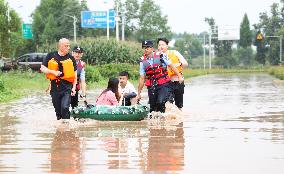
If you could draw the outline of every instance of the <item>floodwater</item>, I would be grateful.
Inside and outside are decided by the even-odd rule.
[[[276,83],[274,78],[265,74],[257,74],[247,75],[237,74],[235,75],[211,75],[193,78],[186,84],[183,117],[175,120],[173,116],[168,120],[147,120],[139,122],[106,122],[87,120],[79,122],[72,120],[68,123],[62,123],[56,119],[49,96],[42,93],[37,93],[20,100],[0,106],[0,173],[132,173],[170,173],[203,174],[208,173],[217,174],[284,174],[284,84]],[[89,98],[98,94],[94,92],[88,94]]]

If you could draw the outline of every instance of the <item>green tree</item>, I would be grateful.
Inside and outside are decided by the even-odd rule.
[[[14,57],[18,55],[19,53],[20,47],[24,46],[22,45],[24,41],[21,35],[21,22],[19,17],[17,13],[9,7],[7,3],[4,2],[4,0],[0,0],[0,58],[1,56],[8,57]],[[8,7],[9,9],[9,13],[10,19],[8,22]]]
[[[273,3],[271,6],[270,12],[271,14],[270,15],[265,12],[260,13],[260,22],[254,26],[256,31],[260,30],[264,32],[262,33],[266,36],[264,45],[268,45],[269,47],[267,56],[268,56],[267,60],[268,60],[270,64],[275,65],[279,63],[279,42],[277,38],[268,36],[279,36],[282,27],[284,23],[283,15],[284,17],[283,11],[284,7],[280,8],[278,3]],[[258,58],[263,56],[263,51],[261,47],[258,47],[262,50],[257,54]],[[281,1],[282,6],[283,5],[283,1]],[[263,59],[262,62],[263,64]]]
[[[159,6],[152,0],[143,0],[140,5],[138,0],[126,0],[126,1],[123,8],[125,7],[126,26],[126,37],[129,39],[139,40],[148,39],[155,39],[162,36],[164,37],[171,38],[172,34],[170,30],[170,28],[167,23],[168,22],[167,17],[167,16],[162,15],[162,13]]]
[[[250,22],[249,22],[247,14],[245,14],[241,23],[240,30],[240,39],[239,43],[240,47],[246,48],[251,46],[252,42],[252,34],[250,28]]]
[[[125,37],[129,39],[136,39],[135,34],[136,34],[139,27],[138,25],[139,15],[139,10],[140,6],[137,0],[126,0],[126,1],[123,8],[122,6],[123,11],[124,9],[125,11],[125,25],[126,23],[125,30]]]
[[[44,43],[52,43],[57,40],[63,37],[69,38],[73,38],[73,19],[65,15],[76,16],[77,19],[80,19],[80,15],[82,9],[86,7],[81,6],[78,0],[41,0],[40,4],[35,10],[33,17],[33,33],[35,42],[40,45]],[[80,20],[77,23],[77,27],[78,31],[77,35],[81,35],[79,34],[82,33],[82,29],[80,29]]]
[[[184,33],[175,38],[175,40],[176,40],[174,45],[175,49],[179,51],[184,57],[188,59],[197,57],[203,54],[203,51],[202,46],[198,38],[198,36],[189,34],[188,33]]]

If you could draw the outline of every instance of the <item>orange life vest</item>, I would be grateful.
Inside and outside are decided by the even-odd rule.
[[[170,81],[168,74],[166,65],[164,68],[161,61],[160,54],[156,53],[154,53],[152,54],[153,60],[153,64],[151,65],[147,60],[146,56],[144,54],[144,58],[142,61],[145,70],[146,78],[145,85],[149,87],[155,85],[161,85],[166,83]]]
[[[181,63],[177,55],[175,54],[175,50],[168,50],[167,53],[169,59],[172,63],[172,65],[176,64],[177,63]],[[168,75],[171,77],[175,75],[176,75],[173,70],[169,67],[168,68]],[[178,72],[182,74],[182,71],[183,69],[181,64],[180,65],[176,67],[178,71]]]
[[[52,80],[58,79],[62,79],[67,81],[73,83],[75,78],[75,74],[74,69],[73,62],[69,57],[68,59],[61,61],[60,60],[60,64],[62,64],[63,74],[63,76],[57,77],[53,74],[46,74],[46,78]],[[59,69],[59,65],[57,61],[56,62],[56,58],[52,58],[52,59],[48,61],[48,69],[58,71]]]

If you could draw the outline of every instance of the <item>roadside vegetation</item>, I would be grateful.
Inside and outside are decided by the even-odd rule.
[[[43,90],[48,87],[48,82],[43,75],[37,72],[33,72],[29,71],[25,72],[19,71],[11,71],[7,72],[1,72],[0,75],[0,103],[9,101],[20,98],[34,92],[34,91],[39,90]]]

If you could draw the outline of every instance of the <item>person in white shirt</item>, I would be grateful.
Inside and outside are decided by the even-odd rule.
[[[130,83],[128,79],[129,79],[129,73],[126,71],[124,71],[119,73],[119,92],[121,95],[121,102],[120,100],[121,105],[126,106],[128,106],[133,105],[137,103],[136,96],[137,96],[137,92],[136,92],[135,88],[132,83]]]
[[[168,43],[169,43],[168,39],[164,38],[158,38],[157,40],[158,50],[164,54],[167,54],[168,57],[174,66],[182,76],[183,81],[184,79],[183,75],[183,70],[184,68],[188,68],[188,63],[184,57],[176,50],[168,50]],[[178,75],[173,71],[171,67],[169,67],[168,70],[168,74],[171,79],[171,83],[173,98],[176,106],[181,110],[183,108],[183,104],[184,86],[185,88],[184,82],[181,83],[180,84]]]

